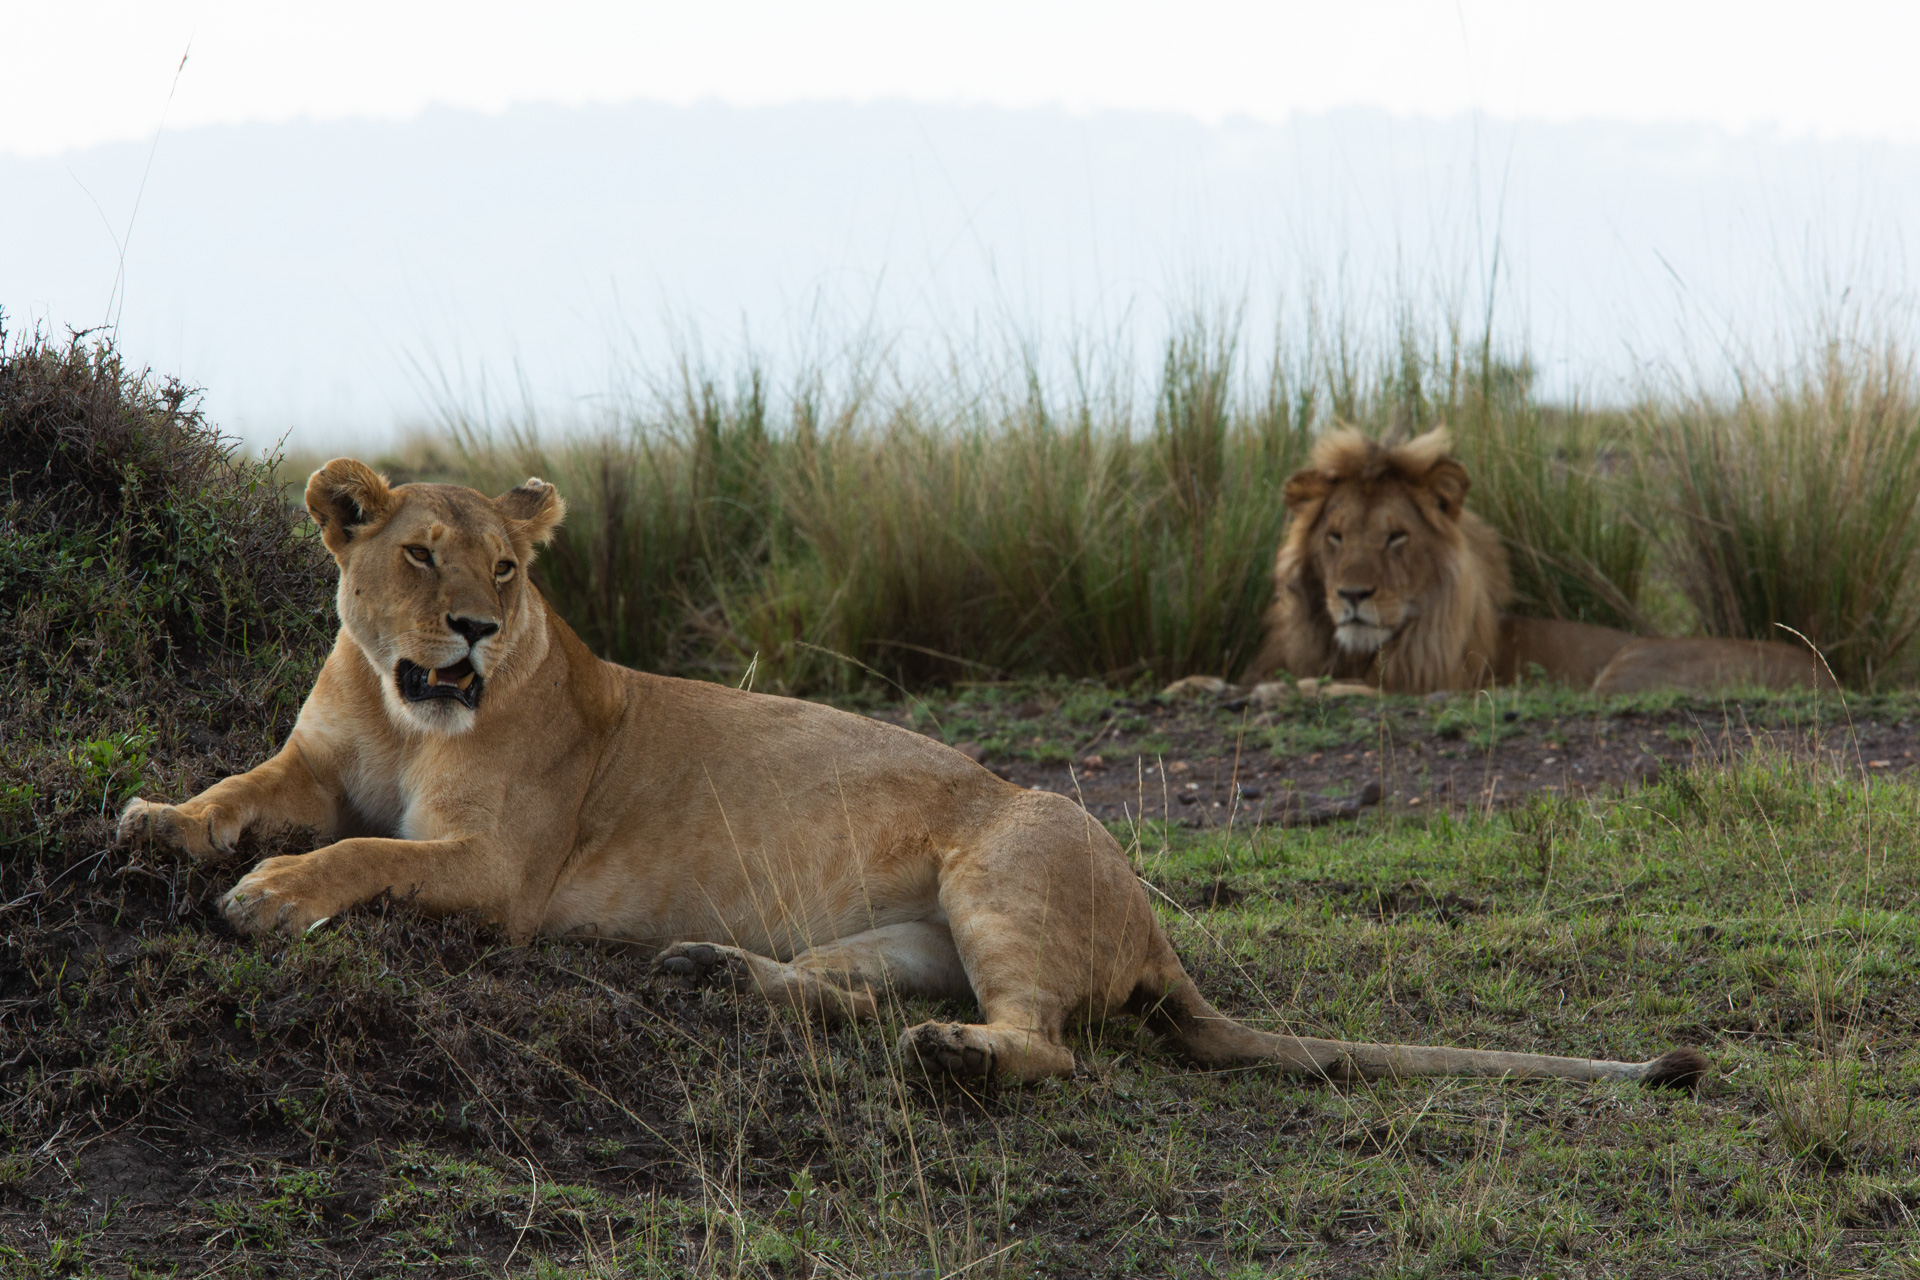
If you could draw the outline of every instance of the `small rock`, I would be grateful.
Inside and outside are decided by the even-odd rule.
[[[1437,690],[1428,694],[1425,698],[1426,702],[1432,705],[1443,705],[1451,701],[1453,697],[1453,692],[1445,690]]]
[[[1322,698],[1334,698],[1368,696],[1378,696],[1379,690],[1365,683],[1353,681],[1330,681],[1319,687],[1318,696]]]
[[[1251,800],[1260,798],[1263,793],[1259,786],[1249,783],[1240,783],[1238,789],[1238,794],[1243,799]]]
[[[189,744],[202,751],[213,752],[223,749],[227,744],[224,737],[201,725],[192,725],[187,728],[185,735]]]
[[[1225,680],[1215,676],[1191,675],[1175,681],[1161,690],[1160,696],[1166,698],[1187,698],[1221,696],[1233,689]]]
[[[1107,767],[1107,763],[1103,756],[1096,754],[1092,754],[1082,758],[1079,763],[1082,769],[1089,772],[1102,770]]]
[[[1196,792],[1184,791],[1177,793],[1177,799],[1180,804],[1185,805],[1190,805],[1195,803],[1199,798]]]
[[[1176,760],[1166,764],[1166,772],[1170,774],[1181,774],[1191,771],[1191,766],[1188,762],[1181,760]]]
[[[1257,684],[1249,691],[1248,699],[1253,705],[1270,710],[1289,703],[1295,696],[1293,688],[1284,682],[1278,681],[1270,681]]]
[[[1362,788],[1358,797],[1358,803],[1362,808],[1379,804],[1384,796],[1384,789],[1382,784],[1378,779],[1368,781]]]

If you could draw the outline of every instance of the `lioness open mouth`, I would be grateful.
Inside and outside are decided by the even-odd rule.
[[[436,699],[453,699],[472,709],[476,709],[485,680],[475,671],[470,660],[464,659],[444,668],[429,669],[404,659],[396,667],[396,680],[402,697],[409,702],[421,702]]]

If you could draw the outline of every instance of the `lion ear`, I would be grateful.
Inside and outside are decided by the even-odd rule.
[[[338,458],[311,474],[305,493],[305,507],[320,528],[323,540],[337,560],[343,560],[348,544],[368,526],[380,524],[389,514],[396,500],[386,479],[356,459]]]
[[[1418,485],[1432,495],[1442,514],[1458,520],[1463,511],[1465,498],[1471,486],[1471,480],[1465,466],[1450,458],[1434,464],[1420,479]]]
[[[1331,492],[1334,481],[1326,472],[1313,468],[1296,471],[1285,483],[1283,490],[1283,499],[1289,511],[1297,513],[1303,506],[1324,500]]]
[[[507,520],[515,541],[525,541],[535,547],[546,545],[553,537],[566,512],[566,504],[553,485],[537,477],[533,477],[495,499],[496,507]]]

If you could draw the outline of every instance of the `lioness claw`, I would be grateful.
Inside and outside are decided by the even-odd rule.
[[[967,1043],[965,1029],[955,1024],[928,1023],[909,1029],[902,1037],[901,1049],[903,1056],[910,1056],[929,1072],[941,1072],[958,1077],[984,1077],[994,1074],[994,1056],[990,1050]]]
[[[656,957],[654,964],[656,970],[678,980],[689,987],[714,986],[736,990],[747,990],[752,984],[749,964],[743,955],[735,949],[704,943],[680,943],[667,948]]]

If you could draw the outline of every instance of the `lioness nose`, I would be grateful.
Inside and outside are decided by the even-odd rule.
[[[1376,588],[1342,588],[1337,590],[1337,594],[1347,601],[1351,605],[1356,606],[1376,593]]]
[[[447,622],[451,629],[466,639],[470,646],[499,631],[499,624],[486,620],[448,615]]]

